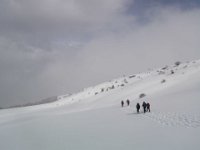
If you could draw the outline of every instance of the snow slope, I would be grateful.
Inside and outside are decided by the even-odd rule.
[[[129,150],[136,149],[142,150],[151,149],[149,150],[161,149],[186,150],[191,149],[196,150],[200,149],[200,91],[200,60],[180,64],[177,66],[169,66],[143,73],[129,76],[125,76],[96,86],[87,88],[76,94],[59,96],[58,101],[51,103],[35,106],[2,110],[0,112],[0,148],[3,150],[70,150],[106,150],[119,150],[124,149]],[[151,113],[142,114],[144,113],[137,114],[135,108],[137,102],[141,103],[144,101],[151,102]],[[120,101],[130,99],[132,105],[120,108]],[[143,92],[146,96],[140,99],[139,96]]]

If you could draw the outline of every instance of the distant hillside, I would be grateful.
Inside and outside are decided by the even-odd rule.
[[[15,108],[20,107],[24,107],[37,105],[49,103],[54,102],[58,100],[58,97],[56,96],[52,96],[54,97],[48,97],[50,98],[43,99],[39,101],[26,103],[25,104],[21,104],[8,107],[4,108],[0,108],[1,109]]]

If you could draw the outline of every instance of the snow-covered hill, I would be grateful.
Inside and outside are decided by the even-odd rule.
[[[2,150],[59,150],[63,149],[72,150],[84,149],[87,150],[108,149],[119,150],[124,149],[128,150],[137,149],[167,149],[182,149],[193,149],[198,150],[200,147],[199,139],[200,135],[200,60],[168,66],[167,66],[147,72],[123,77],[92,87],[87,88],[78,93],[70,95],[62,95],[58,97],[58,101],[51,103],[21,108],[7,109],[0,111],[0,145]],[[135,107],[137,102],[141,103],[145,100],[151,104],[151,112],[137,114]],[[121,100],[126,101],[128,98],[132,105],[121,108],[120,104]],[[140,99],[141,94],[146,95]]]

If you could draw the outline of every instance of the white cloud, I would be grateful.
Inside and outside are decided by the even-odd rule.
[[[45,32],[43,31],[49,32],[61,30],[60,32],[76,32],[77,29],[80,32],[84,32],[93,31],[107,27],[105,26],[113,23],[113,19],[118,19],[125,8],[125,0],[100,0],[102,1],[96,0],[66,0],[68,1],[60,0],[4,0],[0,2],[1,8],[0,12],[5,15],[0,15],[0,21],[5,24],[4,28],[9,28],[9,30],[25,30],[26,32],[30,31],[39,32]]]

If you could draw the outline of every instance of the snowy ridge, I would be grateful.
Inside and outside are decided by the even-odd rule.
[[[128,99],[129,95],[133,96],[130,98],[138,99],[139,95],[140,94],[144,92],[148,93],[152,93],[165,88],[172,86],[181,82],[183,82],[183,80],[187,80],[190,76],[192,74],[200,71],[200,60],[196,60],[198,61],[186,62],[188,63],[182,63],[179,65],[166,66],[155,70],[143,73],[127,76],[112,80],[113,81],[103,83],[96,86],[87,88],[82,91],[82,92],[75,94],[73,94],[67,97],[59,97],[59,101],[54,103],[58,105],[62,105],[74,103],[86,100],[92,98],[96,98],[98,99],[111,94],[111,95],[117,93],[115,92],[125,91],[126,89],[127,93],[121,97],[123,97],[126,95]],[[119,99],[115,100],[119,103]],[[172,71],[174,72],[172,75]]]

